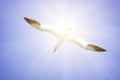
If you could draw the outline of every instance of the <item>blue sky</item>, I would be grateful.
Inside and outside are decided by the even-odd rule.
[[[120,19],[120,0],[0,0],[0,24],[1,22],[0,31],[0,80],[107,80],[105,79],[114,80],[120,80],[120,73],[119,69],[120,63],[119,64],[120,58],[119,59],[120,54],[119,44],[120,38],[119,40],[120,31],[119,33]],[[44,24],[58,27],[62,25],[72,25],[74,31],[73,33],[78,36],[90,42],[101,46],[105,48],[108,52],[102,53],[92,52],[84,50],[77,46],[66,41],[56,52],[56,54],[52,54],[54,47],[58,40],[51,35],[37,30],[32,27],[25,22],[23,18],[25,16],[37,20]]]

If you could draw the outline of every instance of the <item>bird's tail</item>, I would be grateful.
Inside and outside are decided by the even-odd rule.
[[[62,40],[59,40],[55,47],[54,51],[52,52],[55,53],[56,51],[64,41],[64,39],[60,39]]]
[[[56,46],[53,52],[54,53],[55,53],[57,49]]]

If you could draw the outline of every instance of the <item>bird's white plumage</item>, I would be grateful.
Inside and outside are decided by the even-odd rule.
[[[55,47],[54,52],[58,49],[61,44],[66,40],[75,44],[76,44],[81,47],[87,50],[95,51],[98,52],[102,52],[106,51],[106,50],[100,47],[89,43],[85,41],[84,40],[77,37],[72,36],[70,35],[71,31],[71,28],[68,29],[68,31],[67,29],[65,33],[61,33],[57,30],[46,25],[42,24],[35,20],[29,19],[31,18],[24,17],[25,20],[32,26],[41,31],[44,31],[49,33],[53,35],[57,38],[58,38],[58,42],[56,46]]]

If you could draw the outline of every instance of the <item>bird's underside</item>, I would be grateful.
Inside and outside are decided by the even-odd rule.
[[[78,45],[79,46],[87,50],[98,52],[105,52],[106,50],[100,47],[93,44],[88,43],[85,41],[79,38],[69,35],[69,31],[70,33],[69,29],[68,32],[67,30],[65,34],[61,34],[54,29],[47,27],[49,28],[44,27],[46,26],[42,24],[35,20],[25,17],[24,16],[25,21],[35,28],[41,31],[44,31],[49,33],[53,35],[57,38],[58,38],[58,43],[57,43],[53,52],[54,53],[60,46],[65,40]]]

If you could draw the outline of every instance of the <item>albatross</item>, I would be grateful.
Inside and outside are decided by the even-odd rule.
[[[61,45],[64,41],[68,41],[77,45],[84,49],[96,52],[105,52],[106,50],[101,47],[87,42],[82,39],[79,38],[71,35],[70,34],[72,30],[72,28],[70,27],[64,32],[66,33],[62,33],[64,34],[58,32],[58,31],[54,29],[49,27],[45,27],[45,25],[41,23],[38,22],[38,21],[25,17],[24,16],[25,21],[33,27],[41,31],[44,31],[49,33],[53,35],[57,38],[58,38],[58,42],[55,46],[53,53],[57,52],[56,51]]]

